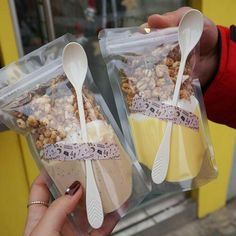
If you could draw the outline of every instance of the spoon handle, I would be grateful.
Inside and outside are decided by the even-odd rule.
[[[92,167],[92,162],[91,160],[87,160],[85,161],[86,171],[86,204],[87,214],[88,220],[91,226],[95,229],[100,228],[103,222],[104,218],[102,203],[101,199],[96,182]],[[81,130],[83,142],[88,142],[88,140],[86,128],[86,124],[84,112],[83,100],[82,96],[82,92],[76,91],[78,104],[80,118]]]
[[[174,91],[174,93],[172,101],[172,105],[175,106],[176,106],[179,98],[179,94],[182,81],[182,79],[187,58],[186,55],[182,55],[181,58],[180,64],[177,76],[176,83]]]
[[[169,162],[170,154],[170,142],[171,138],[172,126],[173,123],[170,121],[168,121],[167,124],[164,135],[155,158],[153,165],[151,176],[154,183],[158,184],[162,183],[165,179],[167,174]]]
[[[172,124],[174,124],[170,121],[168,121],[167,124],[164,135],[157,153],[154,161],[151,175],[154,183],[158,184],[162,183],[165,179],[167,174],[169,164],[170,154],[170,147],[172,128]],[[172,103],[173,106],[176,106],[178,101],[181,84],[184,70],[187,56],[183,55],[182,55],[179,69],[176,82],[173,98]]]
[[[81,133],[82,138],[83,142],[88,142],[87,132],[86,127],[86,123],[84,110],[83,99],[82,91],[80,92],[76,90],[77,99],[79,112]]]
[[[94,176],[91,160],[86,160],[85,165],[86,163],[86,204],[87,214],[88,220],[91,226],[95,229],[97,229],[101,227],[104,219],[103,209],[101,199]]]

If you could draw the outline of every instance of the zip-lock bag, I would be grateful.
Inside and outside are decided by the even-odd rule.
[[[124,215],[127,211],[135,207],[147,195],[150,190],[144,176],[143,172],[132,151],[127,144],[122,135],[105,102],[96,87],[89,70],[86,77],[82,92],[88,142],[84,143],[81,137],[80,120],[75,90],[64,73],[62,66],[62,51],[66,44],[77,40],[68,34],[59,38],[0,70],[0,119],[8,128],[26,136],[34,159],[40,169],[45,169],[52,181],[48,184],[54,198],[63,195],[68,187],[75,181],[80,181],[83,187],[83,198],[80,202],[72,218],[77,230],[80,235],[87,235],[91,228],[87,220],[86,207],[86,177],[85,160],[92,160],[92,167],[99,193],[101,198],[105,224],[109,217],[115,215],[117,219]]]
[[[217,177],[217,170],[215,162],[213,150],[209,137],[205,109],[200,85],[195,72],[195,63],[199,52],[197,46],[189,56],[185,67],[177,106],[172,106],[172,99],[177,75],[180,63],[180,53],[178,43],[178,39],[177,28],[156,29],[132,27],[128,28],[105,29],[100,32],[99,37],[101,51],[107,66],[110,81],[113,91],[122,128],[124,135],[134,150],[137,158],[144,168],[151,179],[151,170],[166,128],[167,122],[173,122],[170,146],[170,156],[167,174],[164,183],[158,185],[159,190],[164,191],[176,190],[180,189],[185,190],[198,187]]]

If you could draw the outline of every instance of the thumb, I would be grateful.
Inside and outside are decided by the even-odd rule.
[[[31,235],[35,236],[40,235],[59,235],[67,219],[67,215],[71,213],[76,207],[82,195],[82,188],[79,181],[75,181],[66,191],[65,195],[55,200],[50,206],[43,217],[41,219],[39,223],[34,230]]]
[[[158,28],[174,27],[178,25],[184,14],[190,10],[192,9],[189,7],[182,7],[175,11],[166,13],[162,15],[157,14],[151,15],[148,19],[148,23],[149,27]]]

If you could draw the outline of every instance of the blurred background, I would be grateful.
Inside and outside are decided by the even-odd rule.
[[[200,10],[217,24],[228,26],[236,22],[235,8],[236,4],[235,0],[124,0],[0,0],[0,67],[5,65],[57,38],[69,32],[82,39],[88,56],[90,69],[96,79],[96,83],[104,96],[114,116],[118,121],[115,105],[108,79],[105,65],[102,59],[97,38],[98,33],[102,28],[137,26],[145,22],[148,16],[154,13],[162,13],[175,10],[182,6],[191,6]],[[235,130],[210,122],[210,131],[219,169],[219,176],[217,180],[197,190],[185,193],[174,193],[163,195],[154,195],[145,200],[143,204],[124,218],[114,230],[114,235],[174,235],[236,235],[236,211],[235,207],[236,187],[236,156],[234,152],[235,140]],[[22,235],[27,211],[26,207],[30,185],[39,172],[31,156],[24,138],[10,131],[6,131],[4,126],[0,125],[0,186],[1,190],[0,201],[0,235],[12,236]]]

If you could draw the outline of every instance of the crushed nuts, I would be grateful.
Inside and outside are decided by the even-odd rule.
[[[145,98],[153,98],[157,99],[161,101],[165,100],[172,99],[173,94],[177,76],[180,64],[180,53],[178,45],[161,45],[148,54],[148,53],[142,56],[137,56],[123,55],[124,59],[122,68],[120,70],[121,84],[121,88],[125,96],[128,107],[132,104],[133,97],[137,94]],[[189,100],[191,95],[193,94],[193,89],[191,84],[192,80],[191,75],[191,66],[189,60],[186,64],[183,77],[180,93],[180,99],[184,99]]]
[[[29,130],[35,141],[36,149],[41,150],[45,144],[52,144],[63,140],[72,132],[77,131],[80,126],[79,115],[76,96],[74,89],[64,75],[62,75],[54,79],[46,85],[41,86],[37,86],[35,90],[30,93],[31,99],[26,103],[20,106],[14,106],[18,108],[12,111],[13,116],[16,117],[16,123],[19,128]],[[86,122],[88,122],[99,119],[104,121],[104,118],[100,110],[100,107],[95,104],[94,98],[84,86],[83,91],[83,97]],[[132,88],[127,87],[130,93]],[[47,94],[48,90],[50,94]]]
[[[17,119],[17,124],[19,128],[25,129],[26,128],[26,124],[24,120],[22,119]]]

